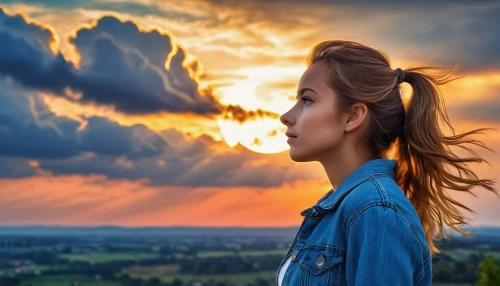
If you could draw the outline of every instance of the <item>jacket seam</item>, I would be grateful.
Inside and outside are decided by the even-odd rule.
[[[423,263],[423,268],[421,274],[420,273],[418,280],[417,278],[417,283],[420,283],[422,280],[425,274],[425,266],[430,256],[430,254],[426,255],[428,256],[424,256]]]
[[[374,178],[370,178],[370,179],[377,188],[381,197],[383,205],[384,204],[388,204],[389,200],[388,199],[387,193],[386,191],[380,183]]]
[[[420,236],[417,232],[413,225],[405,218],[407,217],[402,216],[399,212],[396,206],[395,209],[395,211],[401,219],[403,219],[410,228],[419,241],[421,246],[423,255],[423,259],[429,254],[426,249],[425,246],[425,242],[423,242]]]
[[[356,210],[357,211],[353,213],[350,219],[346,221],[346,225],[344,227],[346,235],[346,241],[349,236],[350,230],[352,226],[352,225],[363,212],[368,209],[377,206],[382,206],[386,207],[389,205],[382,203],[384,202],[375,201],[377,202],[372,202],[368,204],[363,207]]]
[[[331,209],[339,203],[348,193],[349,192],[356,188],[363,183],[374,178],[384,177],[388,177],[392,178],[393,174],[385,172],[381,173],[379,173],[371,175],[360,180],[355,184],[354,184],[349,188],[329,206],[325,206],[324,209]],[[322,202],[318,205],[321,207]]]

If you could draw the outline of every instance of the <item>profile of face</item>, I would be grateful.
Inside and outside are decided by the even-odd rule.
[[[319,161],[323,158],[335,156],[340,152],[344,140],[346,124],[349,115],[341,111],[335,91],[327,85],[327,65],[320,60],[311,65],[303,74],[299,82],[297,96],[297,102],[292,108],[280,117],[281,122],[287,126],[287,142],[290,146],[290,156],[292,160],[298,162]]]

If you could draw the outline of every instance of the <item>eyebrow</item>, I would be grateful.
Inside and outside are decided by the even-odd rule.
[[[311,88],[307,87],[300,89],[299,93],[298,91],[298,96],[296,96],[296,98],[297,100],[299,96],[303,96],[303,95],[306,91],[310,91],[316,93],[317,95],[317,92]]]

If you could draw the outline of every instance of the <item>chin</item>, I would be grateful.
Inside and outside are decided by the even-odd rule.
[[[292,160],[296,162],[308,162],[313,161],[312,157],[307,155],[308,154],[302,154],[298,152],[293,152],[295,151],[290,150],[289,154],[291,159]]]

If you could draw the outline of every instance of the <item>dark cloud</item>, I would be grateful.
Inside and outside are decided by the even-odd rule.
[[[51,159],[63,158],[73,156],[78,154],[76,133],[79,123],[65,118],[56,118],[50,115],[38,96],[27,96],[20,94],[7,94],[4,88],[0,93],[0,139],[0,156],[12,156],[30,159],[38,159],[42,158]]]
[[[89,152],[93,153],[97,156],[103,155],[113,157],[126,156],[133,159],[154,156],[164,152],[168,144],[158,135],[142,125],[137,125],[130,127],[124,127],[103,118],[93,117],[88,120],[88,124],[83,131],[77,131],[80,123],[68,118],[54,116],[38,95],[8,94],[4,89],[0,94],[0,144],[0,156],[11,157],[17,157],[29,159],[45,159],[49,160],[69,158]]]
[[[144,114],[165,111],[179,113],[218,114],[220,107],[210,92],[200,92],[196,80],[190,75],[198,71],[199,65],[196,61],[184,66],[185,52],[179,47],[173,47],[171,36],[155,31],[142,31],[132,22],[122,22],[112,17],[105,17],[99,20],[96,26],[90,29],[81,29],[71,41],[81,53],[81,69],[77,70],[59,54],[54,55],[47,49],[48,43],[43,41],[36,41],[32,38],[33,34],[47,35],[50,31],[42,27],[27,23],[17,15],[14,21],[0,9],[0,75],[11,77],[27,87],[54,92],[62,96],[66,87],[82,94],[80,99],[69,98],[69,99],[115,106],[117,110],[127,113]],[[166,59],[171,57],[167,70],[164,66]]]
[[[474,102],[470,102],[451,108],[449,112],[452,118],[471,120],[485,121],[489,122],[500,123],[500,94],[496,96],[482,99],[481,101]],[[498,93],[500,93],[499,89]]]
[[[29,160],[21,158],[11,157],[0,157],[0,178],[21,178],[36,175],[37,168],[29,164]]]
[[[402,43],[409,43],[404,47],[410,51],[410,56],[416,59],[421,59],[431,56],[433,62],[449,66],[459,64],[463,72],[483,72],[487,70],[498,70],[500,61],[500,31],[492,27],[500,27],[500,5],[485,1],[485,3],[478,3],[474,1],[468,1],[468,3],[461,3],[457,5],[448,5],[438,9],[431,9],[431,4],[416,12],[394,21],[387,31],[387,35]],[[396,50],[396,46],[391,49]]]
[[[201,142],[197,140],[183,140],[183,146],[178,146],[159,156],[129,161],[124,158],[112,158],[105,156],[92,157],[88,156],[82,156],[59,160],[45,160],[40,162],[40,168],[51,171],[54,175],[67,174],[81,174],[85,175],[96,174],[103,174],[110,178],[147,179],[150,185],[157,186],[179,186],[198,187],[209,186],[216,187],[241,186],[260,187],[279,186],[286,182],[304,179],[310,179],[306,173],[294,171],[293,164],[285,167],[277,167],[276,163],[271,159],[268,164],[256,166],[252,164],[253,160],[257,160],[263,156],[272,157],[268,155],[259,155],[247,150],[240,146],[236,151],[213,156],[210,146],[217,142]]]
[[[66,174],[101,174],[110,178],[147,179],[151,185],[194,186],[277,186],[288,180],[306,179],[306,175],[289,171],[292,166],[278,168],[270,155],[255,154],[239,145],[236,150],[214,155],[213,149],[216,144],[223,144],[206,135],[196,139],[186,139],[182,133],[175,130],[168,130],[156,133],[142,125],[122,126],[105,118],[89,117],[84,128],[80,130],[80,122],[68,118],[55,116],[44,103],[41,96],[27,93],[22,90],[13,90],[11,84],[0,84],[0,177],[22,177],[31,176],[41,170],[57,175]],[[253,160],[262,160],[263,155],[270,159],[268,165],[253,164]],[[36,159],[36,166],[29,163]]]
[[[84,130],[77,134],[81,145],[81,151],[95,152],[100,155],[109,155],[115,157],[125,155],[132,160],[135,160],[144,157],[151,157],[159,155],[164,152],[167,147],[166,141],[143,125],[139,124],[129,127],[124,127],[114,122],[104,118],[97,117],[93,117],[88,120],[88,124]]]
[[[224,107],[224,111],[221,117],[225,119],[231,119],[238,122],[242,123],[248,120],[251,120],[259,118],[279,118],[280,116],[279,114],[259,109],[254,111],[248,111],[244,109],[239,106],[229,105]]]
[[[60,54],[54,56],[47,50],[40,46],[36,46],[23,38],[19,38],[6,31],[0,30],[0,76],[11,77],[26,87],[52,91],[58,93],[63,93],[64,88],[69,84],[76,84],[75,78],[72,72],[72,68]]]
[[[36,24],[27,24],[25,20],[22,16],[18,14],[10,16],[6,14],[4,10],[0,6],[0,31],[5,31],[11,33],[13,36],[18,35],[23,35],[23,39],[32,45],[46,52],[50,52],[50,43],[55,42],[55,38],[53,33],[48,28],[40,26]],[[8,46],[8,44],[3,43],[2,46]]]
[[[70,38],[70,42],[76,45],[83,57],[82,61],[93,61],[91,52],[95,47],[95,40],[102,38],[104,34],[110,37],[116,45],[133,49],[141,54],[144,58],[148,60],[148,63],[156,67],[162,68],[168,56],[172,53],[173,49],[172,41],[169,35],[161,33],[157,30],[153,30],[149,32],[141,32],[133,21],[122,22],[111,16],[106,16],[99,19],[96,26],[89,28],[83,28],[78,30],[75,37]]]
[[[164,110],[174,112],[219,113],[218,104],[210,93],[202,95],[198,91],[198,83],[190,77],[189,69],[196,73],[198,68],[196,62],[191,66],[186,68],[182,65],[186,57],[184,50],[179,48],[174,49],[171,37],[167,34],[163,34],[157,31],[143,32],[132,22],[121,22],[115,18],[107,16],[100,19],[94,28],[78,30],[75,38],[69,40],[76,46],[82,56],[81,68],[79,75],[85,79],[92,78],[99,74],[99,79],[85,81],[80,88],[84,93],[83,101],[87,100],[107,104],[114,103],[117,108],[128,113],[149,113]],[[165,61],[171,57],[167,71],[164,67]]]

